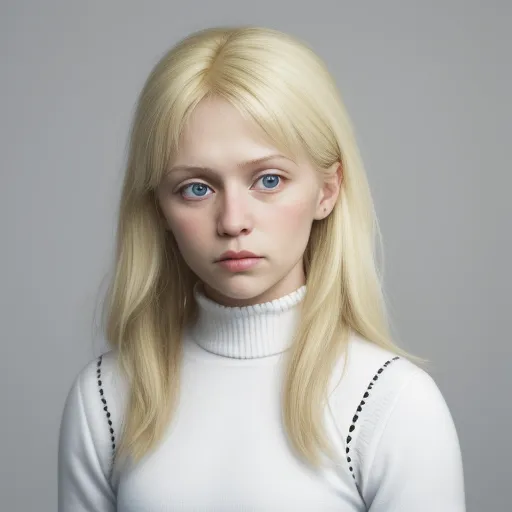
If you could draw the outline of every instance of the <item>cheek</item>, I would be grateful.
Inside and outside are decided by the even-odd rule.
[[[313,207],[311,203],[307,201],[296,201],[287,204],[279,205],[276,210],[273,210],[271,214],[272,219],[267,219],[270,223],[269,226],[274,226],[275,230],[287,234],[299,233],[305,231],[309,231],[313,217]]]
[[[199,216],[190,215],[190,213],[188,214],[177,215],[169,219],[169,224],[178,245],[183,252],[188,252],[187,247],[194,247],[200,245],[201,241],[205,240],[203,232],[207,227],[204,221],[202,223]]]

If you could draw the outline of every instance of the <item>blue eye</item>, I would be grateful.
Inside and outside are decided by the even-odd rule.
[[[273,174],[268,174],[261,176],[259,179],[267,178],[270,177],[275,179],[271,180],[270,181],[271,186],[272,184],[272,180],[275,183],[277,181],[276,178],[279,179],[280,179],[280,176]],[[267,183],[268,185],[268,182]]]
[[[201,182],[192,182],[181,187],[177,192],[178,193],[183,196],[183,191],[189,188],[194,191],[196,197],[205,197],[206,189],[211,187]],[[268,188],[264,188],[267,190],[271,190],[278,186],[279,182],[282,178],[280,175],[274,174],[266,174],[257,179],[257,181],[261,180],[265,178],[269,178],[271,179],[266,181],[266,184],[271,186]]]
[[[205,195],[204,194],[204,190],[208,187],[205,184],[201,183],[193,183],[186,185],[180,189],[180,192],[188,187],[192,187],[193,190],[201,196]]]

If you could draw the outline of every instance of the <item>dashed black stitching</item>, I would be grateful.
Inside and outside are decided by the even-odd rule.
[[[104,396],[104,392],[102,387],[101,372],[101,367],[103,355],[98,357],[97,368],[97,378],[99,390],[100,397],[103,404],[103,410],[105,411],[110,432],[111,436],[112,448],[112,459],[115,451],[115,437],[112,420],[111,419],[111,414],[108,410],[107,402]],[[109,469],[112,470],[112,467]]]
[[[356,413],[353,417],[351,427],[350,425],[349,432],[352,433],[355,429],[355,424],[359,418],[359,414],[362,410],[362,408],[366,403],[364,399],[369,398],[369,392],[373,387],[374,383],[378,380],[379,376],[387,366],[391,364],[394,361],[401,358],[397,356],[387,361],[377,372],[370,383],[366,391],[363,396],[363,400],[362,400],[357,408]],[[354,473],[353,468],[350,464],[352,461],[351,457],[348,454],[350,453],[350,449],[348,445],[352,440],[352,436],[348,434],[346,441],[347,445],[346,452],[347,456],[347,460],[349,464],[349,469],[354,479],[356,478]]]

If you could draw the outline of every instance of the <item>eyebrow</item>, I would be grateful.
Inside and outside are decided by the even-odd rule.
[[[253,166],[259,164],[263,163],[270,160],[279,159],[285,159],[292,162],[294,161],[289,158],[280,154],[273,154],[263,157],[249,160],[242,162],[237,163],[236,167],[240,169],[245,169]],[[168,175],[171,173],[179,171],[198,172],[202,172],[214,175],[218,173],[214,169],[207,167],[198,166],[182,165],[178,165],[170,168],[166,174]]]

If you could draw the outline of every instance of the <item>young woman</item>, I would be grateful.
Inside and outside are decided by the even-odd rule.
[[[119,212],[115,269],[105,305],[105,335],[112,349],[84,367],[69,390],[62,417],[59,444],[59,512],[278,511],[464,512],[465,508],[462,462],[457,432],[443,395],[419,361],[394,344],[389,333],[374,248],[378,228],[369,188],[348,115],[326,66],[305,43],[279,31],[255,27],[211,28],[190,35],[169,51],[153,69],[142,91],[135,115]]]

